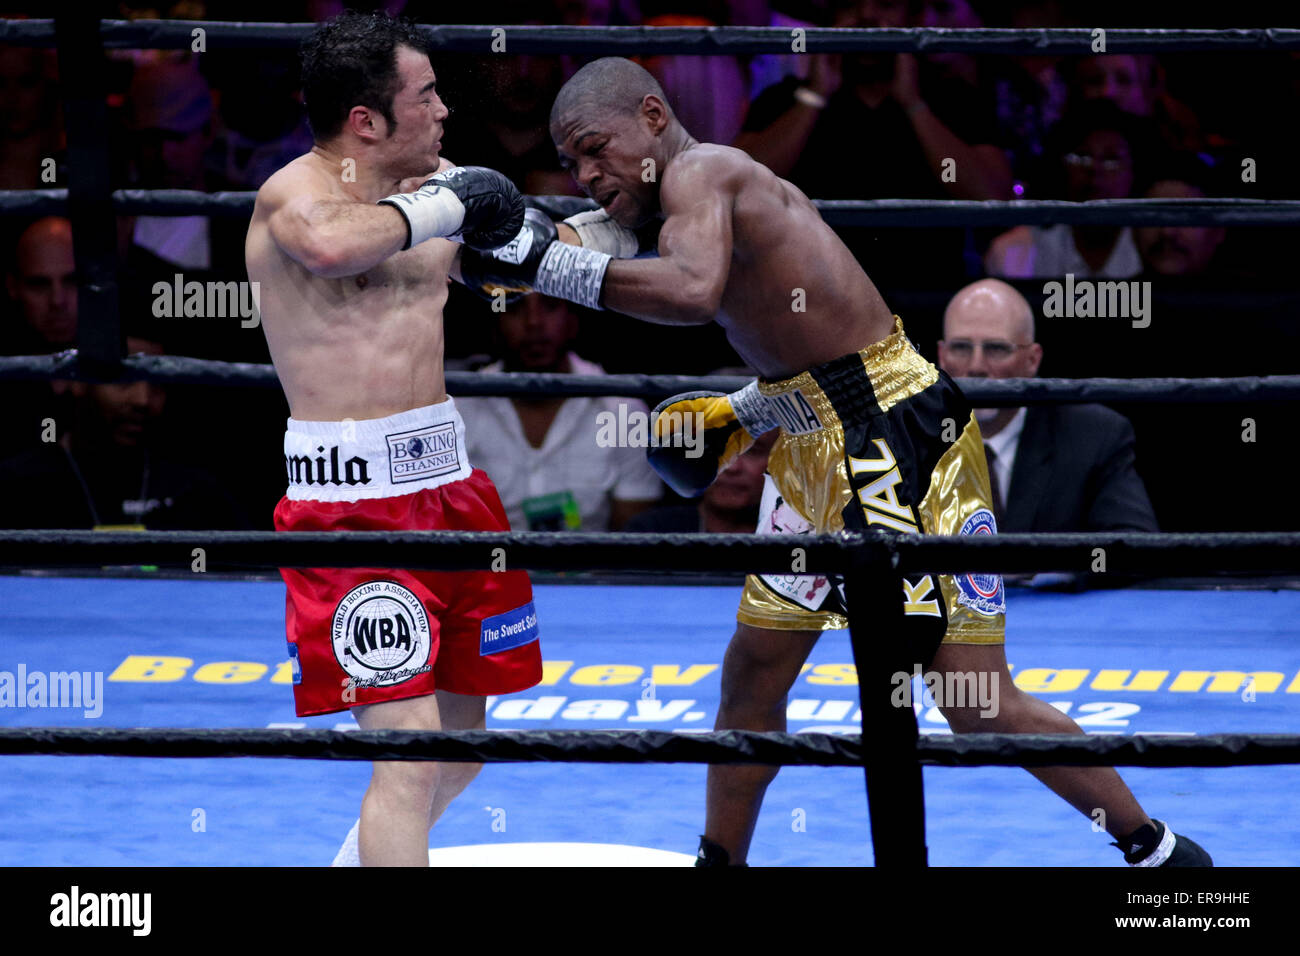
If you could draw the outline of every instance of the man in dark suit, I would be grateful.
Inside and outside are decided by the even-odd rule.
[[[976,410],[975,414],[983,436],[996,505],[998,530],[1005,532],[1156,531],[1158,527],[1146,489],[1135,467],[1135,439],[1132,427],[1126,418],[1096,403]],[[1034,339],[1034,317],[1028,302],[1011,286],[996,279],[984,279],[962,288],[949,303],[944,314],[944,338],[939,344],[939,366],[955,377],[986,378],[1026,378],[1036,376],[1044,350]]]

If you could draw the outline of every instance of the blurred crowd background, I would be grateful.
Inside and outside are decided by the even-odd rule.
[[[699,140],[735,145],[818,199],[1098,199],[1139,197],[1300,198],[1296,162],[1300,56],[1282,51],[1167,55],[1011,56],[928,55],[648,56],[638,60],[659,79],[686,128]],[[1040,360],[1030,374],[1052,377],[1238,376],[1295,373],[1295,228],[1170,228],[1059,227],[840,230],[923,354],[939,362],[945,312],[957,291],[984,277],[1003,278],[1029,301]],[[287,408],[278,390],[56,384],[0,383],[0,527],[270,527],[271,510],[284,488],[280,449]],[[311,147],[294,52],[210,47],[206,53],[112,50],[107,67],[114,187],[255,191],[275,170]],[[461,5],[397,0],[380,8],[425,23],[903,27],[1285,27],[1286,5],[955,0],[553,0]],[[471,456],[501,487],[520,487],[511,515],[516,527],[734,529],[756,511],[763,463],[749,461],[701,503],[672,499],[638,460],[621,459],[546,483],[566,422],[588,423],[604,404],[566,415],[561,400],[502,400],[469,410]],[[1115,405],[1132,424],[1136,465],[1161,530],[1300,530],[1290,495],[1295,418],[1284,405]],[[531,296],[502,316],[456,286],[445,313],[448,368],[705,374],[741,365],[718,328],[668,328]],[[530,194],[576,194],[548,136],[545,119],[558,88],[585,58],[434,53],[440,95],[451,110],[442,150],[452,162],[498,168]],[[122,315],[130,349],[232,361],[269,362],[263,334],[232,319],[159,319],[152,316],[153,285],[161,279],[243,281],[244,218],[122,217],[117,224]],[[73,236],[65,218],[4,219],[0,354],[47,354],[73,346],[79,321]],[[66,140],[54,52],[0,46],[0,190],[66,186]],[[1066,275],[1151,282],[1150,326],[1119,319],[1044,317],[1043,286]],[[185,2],[168,5],[85,4],[104,17],[302,22],[326,20],[344,7],[337,3]],[[1007,376],[1020,367],[987,351],[953,374]],[[4,16],[50,16],[44,9],[10,7]],[[530,452],[520,458],[496,453],[507,440]],[[41,179],[48,158],[58,168],[55,184]],[[945,159],[955,159],[957,177],[943,176]]]

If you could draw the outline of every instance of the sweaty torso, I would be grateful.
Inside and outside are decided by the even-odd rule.
[[[715,145],[697,145],[683,155],[703,151],[702,158],[720,161],[730,173],[730,187],[734,192],[732,215],[733,245],[730,269],[718,320],[738,354],[764,377],[777,380],[860,349],[887,336],[893,329],[893,316],[870,279],[804,193],[740,151]]]
[[[270,353],[294,419],[322,421],[379,418],[444,400],[442,309],[448,296],[447,277],[457,246],[437,238],[395,254],[364,273],[336,278],[318,277],[287,255],[275,242],[268,225],[269,211],[258,202],[245,244],[249,278],[260,285],[260,311]],[[326,172],[310,153],[286,165],[263,188],[288,185],[297,196],[304,192],[320,200],[346,200],[337,171]],[[404,182],[402,188],[417,186],[427,176]]]

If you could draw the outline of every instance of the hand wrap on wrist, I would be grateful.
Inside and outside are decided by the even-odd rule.
[[[533,287],[537,292],[565,299],[593,309],[603,309],[600,298],[605,272],[612,257],[605,253],[557,241],[549,246],[541,261]]]

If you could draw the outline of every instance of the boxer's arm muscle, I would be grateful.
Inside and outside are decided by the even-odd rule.
[[[659,237],[657,258],[615,260],[610,263],[604,281],[602,302],[606,308],[660,324],[679,325],[707,324],[718,314],[728,278],[732,249],[732,212],[734,192],[728,177],[719,177],[716,164],[697,162],[662,184],[661,200],[666,217]]]
[[[407,241],[407,227],[402,214],[390,206],[315,196],[293,191],[293,184],[286,182],[268,190],[265,186],[258,200],[271,206],[268,223],[272,237],[281,250],[313,274],[325,278],[340,278],[365,272],[401,250]],[[401,182],[401,191],[415,190],[427,177],[417,177]],[[451,165],[444,161],[438,171]]]
[[[325,278],[337,278],[365,272],[402,249],[407,239],[406,225],[400,213],[391,207],[336,200],[316,200],[307,195],[291,198],[270,215],[269,226],[272,237],[281,250],[313,274]]]

